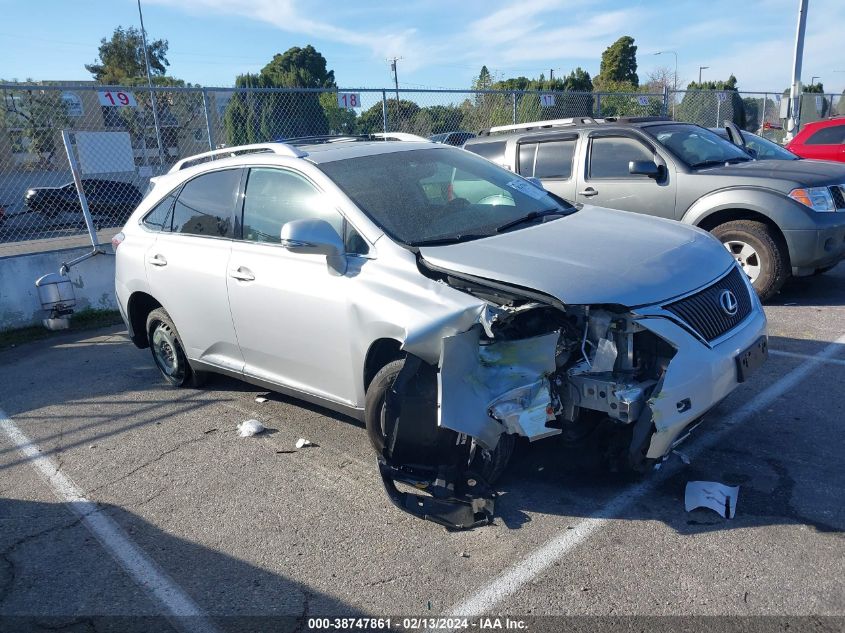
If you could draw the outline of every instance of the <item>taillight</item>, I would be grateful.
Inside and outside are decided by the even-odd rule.
[[[116,252],[121,243],[125,240],[125,235],[122,231],[112,237],[111,241],[112,247],[114,252]]]

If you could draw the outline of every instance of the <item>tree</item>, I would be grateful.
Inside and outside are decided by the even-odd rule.
[[[706,126],[719,127],[723,125],[724,120],[731,120],[741,128],[746,129],[746,120],[744,104],[737,87],[737,78],[731,74],[728,80],[696,82],[690,82],[682,100],[678,107],[678,119]],[[725,96],[719,95],[726,92]]]
[[[564,78],[560,89],[570,91],[592,92],[593,88],[593,83],[589,73],[580,67],[577,67]]]
[[[320,92],[269,92],[252,92],[251,88],[295,88],[314,89],[335,87],[334,72],[327,69],[326,59],[312,45],[302,48],[293,46],[284,53],[275,55],[269,63],[262,68],[258,75],[247,74],[236,77],[235,86],[244,90],[235,93],[229,103],[224,118],[227,140],[231,144],[262,142],[304,136],[327,134],[331,128],[326,112],[326,105],[331,109],[331,101],[325,96],[321,102]],[[333,125],[343,126],[349,124],[349,119],[342,117],[340,112],[332,111]]]
[[[648,73],[648,80],[645,86],[647,92],[654,93],[661,93],[666,89],[672,90],[681,83],[675,73],[674,68],[667,66],[659,66]]]
[[[636,56],[637,47],[634,43],[634,38],[627,36],[622,36],[603,52],[601,62],[599,75],[596,79],[596,84],[599,89],[606,90],[603,84],[608,84],[612,82],[627,82],[637,88],[639,84]]]
[[[28,90],[18,93],[3,92],[3,127],[20,129],[21,134],[16,151],[30,153],[38,157],[40,167],[49,167],[57,151],[56,140],[57,130],[70,125],[66,105],[59,92],[52,90]]]
[[[146,76],[146,64],[144,54],[142,33],[134,27],[124,28],[118,25],[110,39],[102,38],[99,48],[99,58],[94,63],[85,65],[86,70],[91,73],[97,82],[110,85],[125,84],[130,80]],[[149,59],[151,76],[165,76],[169,64],[166,55],[168,51],[168,40],[158,39],[148,43],[147,48]]]

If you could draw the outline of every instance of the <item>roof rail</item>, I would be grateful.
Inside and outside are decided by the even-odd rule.
[[[367,136],[357,135],[314,135],[310,136],[295,137],[284,139],[280,139],[276,142],[292,145],[321,144],[327,143],[346,142],[368,140]]]
[[[259,153],[263,152],[296,158],[301,158],[307,156],[307,153],[291,145],[279,142],[274,142],[270,143],[265,143],[234,146],[210,151],[187,157],[176,162],[167,173],[173,173],[191,166],[194,164],[208,161],[223,157],[229,157],[247,153]]]
[[[384,140],[407,141],[417,141],[431,142],[430,139],[410,133],[400,132],[389,132],[383,133],[376,133],[370,134],[371,137]]]
[[[480,135],[487,135],[494,133],[512,131],[525,131],[544,128],[561,127],[583,124],[597,124],[599,121],[592,117],[585,117],[574,117],[539,121],[510,125],[494,126],[486,130],[481,130]]]

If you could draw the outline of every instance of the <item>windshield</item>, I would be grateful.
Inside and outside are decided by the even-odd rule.
[[[687,124],[672,124],[670,125],[658,125],[645,128],[658,142],[669,150],[690,167],[694,168],[710,166],[733,162],[744,162],[752,159],[740,148],[709,130],[695,125]]]
[[[394,152],[328,162],[318,165],[370,218],[395,240],[410,245],[439,241],[463,241],[493,235],[504,227],[518,229],[520,219],[542,221],[572,212],[574,208],[520,177],[468,152],[443,147],[438,149],[425,149]]]
[[[771,159],[780,160],[798,160],[797,156],[776,143],[763,137],[743,131],[742,135],[748,147],[756,151],[758,159],[765,160]]]

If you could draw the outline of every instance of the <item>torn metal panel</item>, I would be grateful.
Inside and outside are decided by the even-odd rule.
[[[480,341],[481,327],[475,327],[465,333],[443,338],[438,380],[439,408],[438,425],[472,436],[483,447],[489,449],[495,447],[502,432],[516,432],[531,439],[538,439],[561,431],[545,428],[545,421],[555,416],[550,412],[552,403],[548,376],[556,370],[555,358],[558,332],[520,340],[495,342],[483,345]]]

